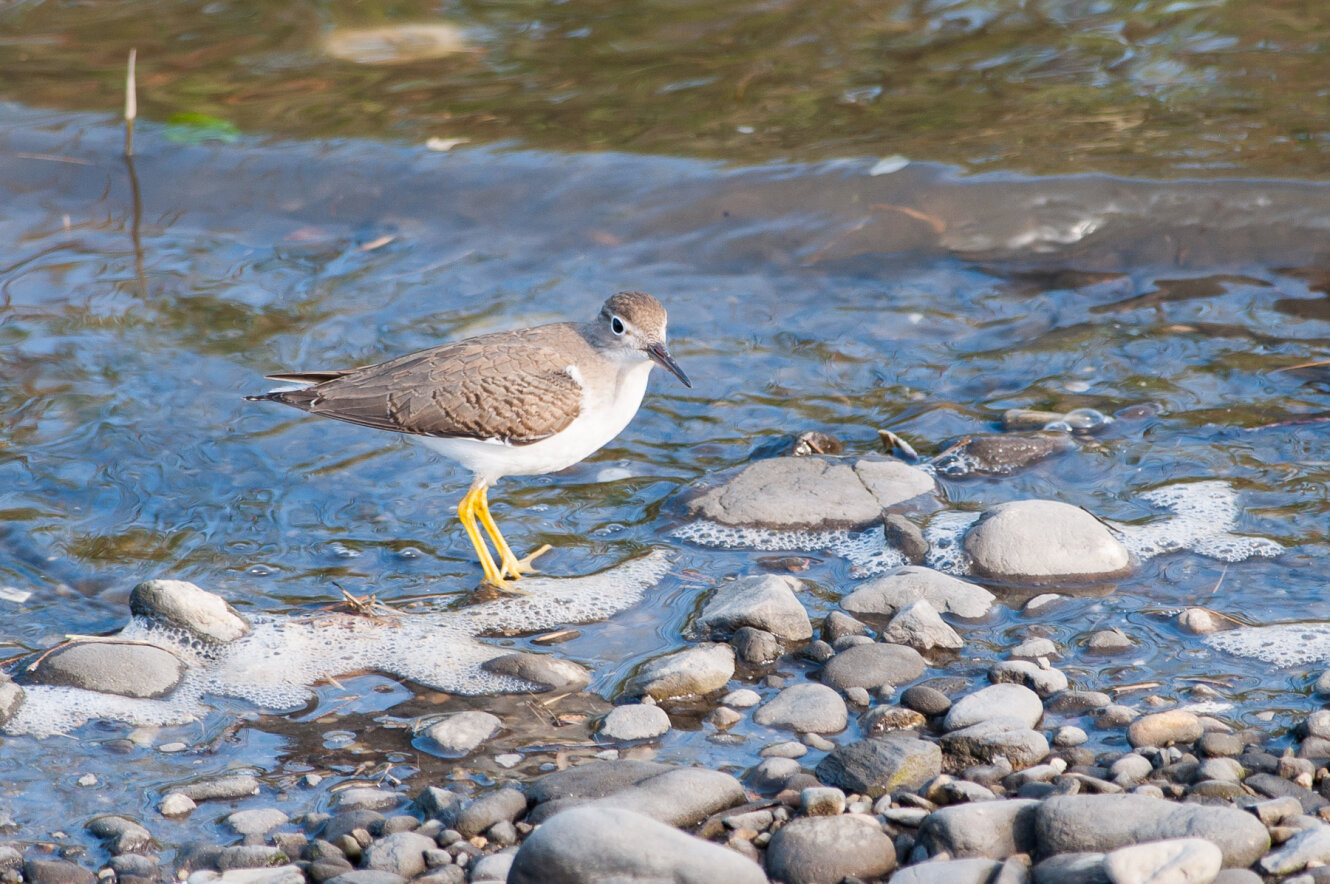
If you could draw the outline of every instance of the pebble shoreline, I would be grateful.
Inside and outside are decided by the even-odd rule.
[[[793,576],[764,574],[724,581],[708,595],[685,633],[692,645],[642,665],[599,724],[600,753],[536,776],[501,780],[473,793],[446,782],[402,791],[359,787],[340,791],[332,813],[244,808],[224,817],[231,844],[178,846],[167,863],[147,821],[107,814],[88,824],[110,858],[95,870],[45,854],[38,845],[0,842],[0,884],[188,881],[192,884],[431,884],[623,881],[950,884],[1189,882],[1330,881],[1330,710],[1314,711],[1302,724],[1297,752],[1265,752],[1265,736],[1147,696],[1144,715],[1101,692],[1077,689],[1054,664],[1061,649],[1037,635],[1010,646],[982,674],[927,676],[965,648],[965,623],[983,618],[996,601],[984,587],[927,568],[909,566],[856,586],[816,624],[801,597],[807,587]],[[977,522],[964,543],[983,574],[1027,581],[1108,578],[1131,566],[1126,551],[1092,516],[1050,500],[996,507]],[[149,644],[75,643],[44,655],[15,682],[0,674],[0,726],[23,703],[22,683],[67,684],[132,696],[161,696],[180,680],[179,661]],[[745,719],[772,731],[758,764],[735,773],[649,761],[651,742],[672,731],[676,714],[694,715],[706,708],[701,727],[720,746]],[[184,582],[150,580],[131,594],[132,613],[211,642],[233,641],[249,627],[221,598]],[[480,755],[505,721],[486,711],[468,711],[420,720],[415,736],[442,758]],[[232,775],[161,790],[158,812],[175,819],[275,789],[261,777]],[[853,513],[836,494],[833,523],[858,520],[879,502],[921,494],[921,479],[899,464],[888,468],[834,468],[859,489]],[[770,481],[834,471],[816,458],[792,458],[704,496],[707,518],[724,520],[726,496],[751,519],[756,503],[739,492],[770,496]],[[497,658],[519,677],[574,693],[586,688],[587,672],[569,661],[534,653]],[[1104,629],[1089,641],[1094,652],[1110,655],[1132,648],[1128,635]],[[1129,747],[1097,752],[1085,747],[1092,733],[1120,733]],[[885,535],[916,545],[920,538],[888,519]],[[1207,621],[1193,608],[1178,619],[1199,631]]]

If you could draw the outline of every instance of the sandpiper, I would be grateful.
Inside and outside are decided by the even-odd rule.
[[[660,364],[689,388],[693,385],[666,348],[667,312],[656,298],[640,291],[623,291],[608,298],[593,322],[565,322],[472,337],[362,368],[271,374],[267,378],[300,385],[245,398],[278,402],[318,415],[413,436],[429,447],[473,472],[474,479],[458,506],[459,519],[476,552],[487,581],[502,588],[534,569],[530,562],[548,549],[546,545],[519,560],[502,536],[487,506],[487,488],[501,477],[551,473],[583,460],[619,434],[639,410],[652,364]],[[497,564],[480,533],[482,525],[498,555]]]

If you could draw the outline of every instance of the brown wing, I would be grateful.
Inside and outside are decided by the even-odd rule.
[[[540,441],[566,428],[581,411],[582,385],[567,369],[581,340],[561,342],[559,351],[545,345],[555,327],[548,327],[483,336],[441,346],[372,366],[347,371],[282,374],[287,379],[329,377],[305,389],[273,392],[264,397],[319,415],[379,429],[426,436],[496,439],[519,445]]]

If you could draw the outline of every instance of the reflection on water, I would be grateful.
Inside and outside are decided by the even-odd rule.
[[[257,5],[203,0],[121,3],[14,3],[0,10],[0,96],[36,105],[112,113],[118,108],[128,50],[137,48],[142,112],[148,120],[181,122],[174,138],[229,137],[230,128],[298,136],[509,141],[556,150],[623,150],[754,161],[903,156],[972,168],[1059,172],[1097,170],[1139,175],[1288,174],[1309,178],[1330,172],[1323,90],[1330,8],[1297,0],[1266,2],[1023,3],[1012,0],[765,0],[616,3],[381,3],[340,0]]]
[[[965,632],[974,648],[1009,646],[1035,626],[1068,650],[1064,667],[1078,688],[1160,681],[1167,696],[1185,697],[1186,679],[1222,675],[1233,722],[1302,708],[1311,668],[1278,671],[1215,651],[1179,629],[1167,611],[1197,602],[1256,623],[1330,616],[1316,562],[1325,556],[1324,374],[1273,370],[1320,359],[1330,347],[1323,313],[1326,188],[1297,181],[1157,182],[1096,176],[967,178],[928,164],[871,176],[872,160],[732,168],[676,159],[475,149],[444,154],[365,141],[173,146],[151,124],[140,128],[142,279],[130,231],[133,208],[116,130],[84,117],[9,108],[0,125],[0,235],[12,245],[0,269],[0,562],[0,657],[49,646],[67,633],[102,633],[124,625],[127,590],[146,576],[189,578],[249,613],[289,616],[353,591],[392,600],[440,592],[463,602],[480,577],[452,509],[469,476],[422,450],[355,427],[329,427],[244,403],[268,370],[373,361],[457,336],[593,312],[609,291],[652,290],[671,310],[671,343],[695,389],[655,383],[630,429],[592,460],[556,476],[504,481],[490,497],[510,539],[557,548],[539,564],[555,576],[593,573],[662,547],[675,556],[669,573],[636,605],[557,648],[595,673],[592,688],[610,698],[633,665],[680,645],[682,628],[700,593],[718,579],[758,569],[762,552],[703,550],[670,536],[683,519],[678,491],[806,429],[835,433],[853,456],[878,450],[878,428],[890,428],[927,456],[960,434],[997,431],[1006,408],[1093,409],[1117,418],[1099,433],[1011,475],[940,481],[948,508],[963,514],[1006,499],[1049,496],[1125,523],[1155,515],[1144,491],[1219,479],[1238,496],[1235,533],[1270,538],[1288,552],[1228,566],[1188,551],[1159,555],[1101,597],[1075,598],[1030,616],[1007,606]],[[294,777],[285,760],[310,748],[321,758],[381,709],[340,703],[320,690],[326,714],[267,720],[242,701],[209,697],[201,722],[152,732],[95,722],[52,742],[6,737],[0,767],[12,813],[36,833],[105,807],[153,814],[154,784],[238,766]],[[765,738],[740,727],[752,745],[721,750],[699,731],[677,730],[661,749],[667,759],[749,758]],[[812,614],[822,615],[855,582],[844,559],[809,559]],[[1110,625],[1129,632],[1137,652],[1111,666],[1079,654],[1084,634]],[[404,740],[389,749],[365,740],[330,764],[401,763]],[[77,778],[92,770],[106,782],[92,800]],[[520,636],[492,640],[505,647],[546,651]],[[423,692],[417,702],[451,711],[451,698]],[[194,749],[168,757],[153,747],[178,739]],[[184,839],[203,819],[164,832]]]

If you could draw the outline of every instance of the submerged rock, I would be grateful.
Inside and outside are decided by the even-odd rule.
[[[995,597],[991,592],[977,585],[926,567],[906,566],[890,574],[866,581],[841,600],[841,605],[845,610],[855,614],[893,615],[917,601],[926,600],[938,612],[951,613],[963,618],[974,619],[984,617],[992,607]]]
[[[1078,507],[1052,500],[1019,500],[998,505],[985,512],[965,535],[964,548],[971,559],[975,573],[994,579],[1036,584],[1054,581],[1091,581],[1125,576],[1131,569],[1131,558],[1125,546],[1096,518]]]
[[[137,584],[131,592],[129,602],[131,613],[167,626],[185,630],[205,643],[226,643],[240,638],[250,631],[250,624],[221,597],[206,591],[187,581],[156,579]]]
[[[508,884],[591,884],[603,881],[667,881],[679,884],[699,884],[710,881],[723,881],[735,884],[766,884],[767,877],[755,863],[733,851],[685,833],[629,809],[590,806],[565,810],[538,827],[518,850],[508,874]]]
[[[45,654],[33,669],[20,669],[24,681],[35,684],[70,686],[87,690],[136,698],[159,698],[171,694],[186,672],[186,665],[172,653],[152,645],[137,643],[102,641],[85,641],[73,643]]]
[[[933,478],[921,470],[895,461],[864,459],[852,465],[816,457],[785,457],[760,460],[748,465],[724,485],[706,491],[688,503],[690,513],[724,525],[762,527],[789,530],[859,529],[882,522],[882,510],[930,491],[935,487]]]

